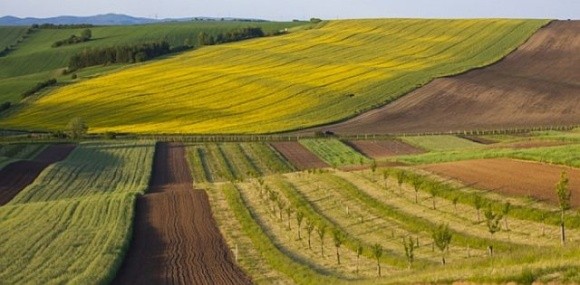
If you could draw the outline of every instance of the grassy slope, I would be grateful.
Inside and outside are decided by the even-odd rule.
[[[482,145],[465,139],[450,135],[439,135],[437,136],[416,136],[400,137],[403,141],[412,145],[431,151],[438,151],[453,150],[471,148],[481,147]]]
[[[92,283],[97,284],[110,281],[121,262],[129,242],[134,212],[135,194],[144,192],[147,187],[153,159],[153,143],[138,142],[109,144],[93,143],[83,143],[64,161],[53,165],[43,172],[39,178],[0,210],[0,280],[8,283],[57,284],[67,283],[80,284]]]
[[[0,51],[4,50],[4,48],[12,46],[18,43],[18,41],[23,39],[26,35],[27,27],[0,27]]]
[[[306,139],[304,140],[300,140],[300,143],[321,159],[334,166],[341,166],[361,164],[370,162],[370,159],[364,156],[353,149],[351,147],[336,139]]]
[[[58,40],[65,39],[74,34],[79,35],[83,29],[58,29],[36,30],[31,34],[8,56],[0,58],[0,101],[9,100],[13,102],[19,101],[19,95],[39,82],[54,77],[60,76],[59,69],[66,67],[70,56],[87,48],[104,47],[119,45],[131,45],[144,42],[167,40],[173,46],[182,46],[187,39],[192,44],[196,44],[198,34],[203,31],[209,34],[217,34],[241,27],[256,26],[262,27],[265,32],[277,31],[284,28],[305,24],[303,23],[285,23],[269,22],[259,23],[237,22],[191,22],[189,23],[175,23],[129,26],[111,26],[91,28],[93,36],[93,40],[89,42],[57,48],[51,48],[52,43]],[[0,27],[0,48],[7,39],[1,39],[3,35],[7,34],[9,28]]]
[[[132,68],[116,73],[62,88],[30,104],[3,122],[0,126],[5,128],[54,130],[63,128],[71,117],[84,116],[95,132],[114,131],[145,133],[258,133],[282,131],[327,123],[349,117],[392,100],[436,77],[457,73],[497,61],[523,42],[547,21],[504,20],[407,20],[353,20],[328,22],[317,28],[294,33],[284,36],[209,47],[161,61]]]

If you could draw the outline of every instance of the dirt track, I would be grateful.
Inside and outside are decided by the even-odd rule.
[[[572,206],[576,208],[580,208],[580,169],[532,162],[528,162],[506,159],[483,159],[479,160],[475,160],[428,165],[422,168],[442,176],[449,177],[460,181],[475,188],[496,191],[504,194],[516,196],[530,196],[542,201],[557,205],[558,201],[555,192],[555,185],[559,181],[561,172],[566,171],[569,178],[569,188],[572,192]]]
[[[149,194],[143,196],[138,199],[132,243],[122,266],[113,284],[251,284],[250,279],[234,264],[232,255],[219,231],[213,218],[207,194],[201,190],[194,190],[192,179],[186,159],[184,145],[176,144],[158,143],[156,150],[154,167]]]
[[[299,170],[303,170],[315,168],[322,168],[330,166],[325,162],[323,161],[298,142],[276,142],[270,144],[279,152],[293,165]]]
[[[523,45],[503,60],[491,66],[453,77],[437,79],[423,87],[386,106],[363,114],[345,122],[313,129],[306,131],[329,130],[341,134],[370,133],[409,133],[457,131],[479,129],[502,129],[515,127],[522,128],[533,126],[540,126],[580,124],[580,21],[555,21],[540,30]]]
[[[34,181],[43,170],[51,164],[65,159],[73,150],[76,146],[69,144],[50,145],[35,157],[35,159],[30,161],[16,161],[6,166],[0,170],[0,206],[7,204],[11,200],[22,190]]]

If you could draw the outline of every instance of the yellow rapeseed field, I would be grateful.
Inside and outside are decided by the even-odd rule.
[[[118,72],[66,86],[29,103],[0,123],[1,128],[52,130],[63,129],[72,117],[84,117],[93,132],[172,133],[206,134],[211,133],[269,133],[303,128],[344,119],[391,101],[436,77],[453,74],[495,62],[517,47],[547,21],[540,20],[444,20],[390,19],[386,20],[346,20],[325,22],[314,28],[276,37],[206,47],[153,63],[143,64]]]

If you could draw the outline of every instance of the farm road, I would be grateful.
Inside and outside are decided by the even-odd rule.
[[[25,160],[13,162],[0,170],[0,206],[4,205],[11,201],[18,193],[34,181],[46,167],[54,163],[65,159],[74,149],[76,145],[70,144],[60,144],[47,147],[32,160]]]
[[[156,148],[153,171],[148,194],[138,198],[132,243],[122,266],[112,284],[251,284],[251,280],[235,265],[232,255],[219,230],[212,215],[208,197],[204,190],[193,190],[193,181],[185,155],[185,149],[182,144],[170,143],[158,143]]]

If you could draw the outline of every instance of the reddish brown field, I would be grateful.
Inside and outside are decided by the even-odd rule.
[[[359,141],[349,141],[348,145],[354,148],[354,149],[368,157],[375,158],[382,158],[392,156],[423,153],[424,151],[403,142],[395,140],[391,140],[371,141],[361,140]]]
[[[132,243],[122,266],[112,284],[251,284],[251,280],[235,265],[230,251],[215,223],[207,195],[204,190],[193,190],[193,182],[186,159],[183,145],[177,144],[157,143],[150,193],[138,198]]]
[[[270,144],[289,161],[293,165],[298,169],[301,170],[316,168],[322,168],[330,166],[325,162],[323,161],[303,146],[298,142],[275,142]]]
[[[569,188],[572,193],[572,205],[576,208],[580,207],[580,169],[532,162],[519,161],[507,159],[482,159],[480,160],[475,160],[437,164],[425,166],[423,168],[439,175],[455,179],[460,181],[475,188],[494,191],[511,196],[526,196],[557,205],[558,202],[555,191],[555,185],[559,181],[561,172],[566,171],[569,178]]]
[[[7,204],[11,200],[22,190],[34,181],[43,170],[51,164],[65,159],[73,150],[76,146],[69,144],[62,144],[49,146],[36,156],[34,160],[28,161],[16,161],[6,166],[0,170],[0,206]]]
[[[485,68],[475,70],[456,76],[437,79],[428,84],[381,108],[363,114],[345,122],[313,129],[307,131],[329,130],[339,134],[376,133],[406,133],[439,132],[486,129],[525,128],[530,126],[575,125],[580,124],[580,44],[580,21],[555,21],[540,30],[514,52],[501,61]]]

